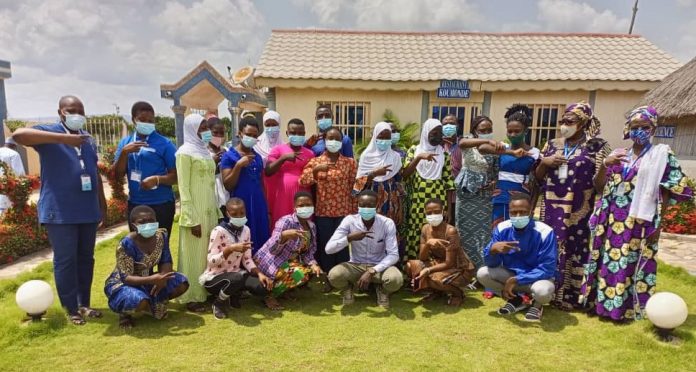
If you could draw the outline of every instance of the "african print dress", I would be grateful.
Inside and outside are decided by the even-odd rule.
[[[640,221],[628,215],[634,197],[637,175],[642,161],[638,160],[635,164],[621,164],[609,167],[607,171],[607,182],[602,196],[597,202],[590,222],[592,245],[589,259],[585,269],[581,300],[593,306],[598,315],[620,321],[624,320],[643,319],[646,302],[655,291],[657,267],[655,256],[658,250],[658,244],[649,244],[646,238],[652,235],[659,228],[661,203],[657,207],[657,212],[652,221]],[[676,158],[670,150],[667,163],[660,183],[661,187],[669,192],[669,200],[663,202],[673,203],[690,200],[694,192],[687,184],[687,178],[682,171]]]
[[[449,154],[444,152],[444,164],[440,179],[432,180],[425,179],[416,171],[406,179],[406,189],[409,206],[404,224],[403,237],[406,243],[406,259],[414,259],[418,257],[421,227],[426,223],[424,208],[424,203],[430,199],[436,198],[446,202],[447,195],[447,191],[454,189],[454,182],[452,176],[452,171]],[[408,150],[404,163],[404,168],[415,158],[416,144]],[[447,208],[445,208],[444,215],[447,216]]]
[[[126,284],[126,277],[132,276],[146,277],[155,274],[154,269],[157,265],[158,271],[162,264],[172,263],[172,258],[169,247],[169,242],[166,229],[159,229],[155,236],[156,241],[154,250],[148,254],[141,251],[130,236],[123,237],[116,251],[116,265],[110,276],[106,279],[104,291],[107,297],[110,309],[117,313],[127,313],[135,311],[143,300],[149,301],[152,315],[159,320],[166,315],[166,304],[170,296],[177,287],[189,281],[184,275],[177,273],[168,281],[166,286],[156,296],[151,295],[152,285],[133,286]]]
[[[552,227],[556,233],[558,246],[557,276],[555,280],[556,293],[553,301],[554,305],[565,310],[582,307],[578,300],[582,282],[584,266],[588,259],[590,234],[588,225],[596,197],[594,178],[598,167],[610,151],[606,141],[598,138],[588,140],[571,147],[565,146],[565,140],[560,138],[548,142],[542,151],[544,158],[556,154],[567,157],[567,178],[559,179],[559,169],[549,169],[547,176],[540,186],[542,191],[541,206],[541,221]]]

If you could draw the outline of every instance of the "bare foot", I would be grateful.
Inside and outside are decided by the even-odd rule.
[[[119,317],[119,327],[122,329],[127,330],[133,328],[135,325],[133,318],[129,315],[125,314],[120,314]]]
[[[461,306],[463,302],[463,298],[461,297],[453,297],[455,296],[451,297],[450,298],[447,303],[448,305],[453,307],[457,307]]]

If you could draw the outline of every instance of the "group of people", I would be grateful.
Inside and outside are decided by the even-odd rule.
[[[257,296],[269,309],[282,310],[282,300],[317,276],[323,284],[323,292],[340,291],[344,307],[354,303],[356,291],[375,292],[378,306],[389,308],[390,295],[406,285],[429,301],[443,295],[450,306],[461,306],[467,291],[482,285],[485,297],[501,296],[505,301],[497,313],[507,316],[526,309],[525,321],[542,321],[543,306],[550,303],[562,310],[579,310],[620,321],[639,319],[656,283],[656,259],[661,211],[671,203],[688,200],[693,196],[676,158],[667,146],[650,143],[658,122],[653,107],[638,107],[630,113],[624,126],[624,137],[634,142],[626,149],[612,150],[600,136],[600,123],[585,101],[568,105],[559,124],[560,137],[549,140],[541,151],[527,143],[533,112],[524,105],[513,105],[504,116],[507,141],[494,141],[494,121],[484,115],[473,119],[469,135],[462,136],[455,116],[424,121],[417,145],[402,150],[398,126],[387,122],[376,123],[369,143],[356,162],[351,141],[334,123],[331,106],[320,105],[314,114],[319,133],[309,136],[304,121],[295,118],[283,123],[279,112],[266,111],[260,124],[253,115],[240,118],[236,142],[226,138],[227,129],[215,115],[190,114],[184,118],[184,144],[178,148],[157,132],[154,108],[144,101],[132,105],[133,131],[120,142],[113,167],[117,177],[127,177],[129,189],[128,213],[130,232],[116,248],[116,266],[104,285],[110,308],[119,314],[121,327],[134,326],[133,312],[142,311],[164,319],[170,299],[184,304],[190,312],[211,312],[220,320],[246,296]],[[95,235],[105,207],[102,184],[96,169],[97,154],[92,138],[84,131],[85,115],[81,100],[69,95],[59,100],[59,123],[16,130],[14,141],[35,148],[40,155],[42,185],[38,220],[46,226],[53,247],[56,284],[61,303],[75,325],[103,314],[89,305]],[[175,216],[174,184],[178,185],[180,203],[178,257],[175,271],[168,242]],[[539,198],[541,214],[538,220],[533,217]]]

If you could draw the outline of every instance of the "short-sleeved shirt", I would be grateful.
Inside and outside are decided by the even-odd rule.
[[[41,170],[41,188],[38,206],[39,222],[43,224],[71,224],[96,223],[101,220],[98,191],[97,151],[93,139],[80,146],[85,169],[83,170],[75,147],[63,144],[48,144],[34,145],[35,150],[39,153]],[[32,129],[56,133],[66,133],[66,129],[62,123],[36,125]],[[86,174],[91,178],[91,191],[82,191],[81,175]],[[88,133],[81,130],[82,135]]]
[[[129,191],[129,202],[133,204],[142,205],[157,205],[175,201],[174,194],[171,185],[160,184],[155,190],[141,190],[140,183],[131,179],[132,172],[138,170],[141,174],[141,180],[154,175],[167,175],[169,171],[176,168],[176,148],[170,140],[155,131],[148,136],[137,135],[137,141],[147,142],[147,149],[142,149],[137,153],[128,154],[127,175]],[[115,156],[115,161],[117,161],[123,148],[130,143],[136,141],[136,137],[133,133],[122,139],[119,144]]]

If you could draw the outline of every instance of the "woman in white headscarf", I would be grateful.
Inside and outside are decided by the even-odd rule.
[[[258,141],[253,149],[262,159],[264,168],[265,168],[269,154],[274,147],[283,143],[280,137],[280,128],[281,118],[279,113],[270,109],[263,116],[263,133],[258,137]],[[277,195],[276,186],[279,181],[277,175],[267,176],[264,171],[263,182],[266,190],[268,209],[269,211],[274,209],[272,203],[274,198],[270,195]]]
[[[176,153],[176,164],[181,205],[179,223],[180,227],[178,257],[178,271],[189,278],[198,278],[206,268],[208,243],[209,234],[222,216],[217,204],[215,184],[215,172],[216,166],[207,146],[213,137],[205,119],[199,114],[189,114],[184,120],[184,143]],[[186,304],[189,311],[204,312],[208,309],[205,302],[209,293],[195,280],[190,280],[190,289],[177,300]]]
[[[419,250],[421,229],[426,222],[424,210],[425,202],[434,198],[446,201],[448,191],[454,189],[454,183],[452,175],[449,153],[445,152],[442,146],[443,142],[442,123],[436,119],[427,119],[423,125],[421,132],[419,144],[412,146],[408,151],[405,159],[402,175],[406,181],[408,209],[405,226],[406,259],[417,259]],[[445,209],[444,216],[449,215]]]

